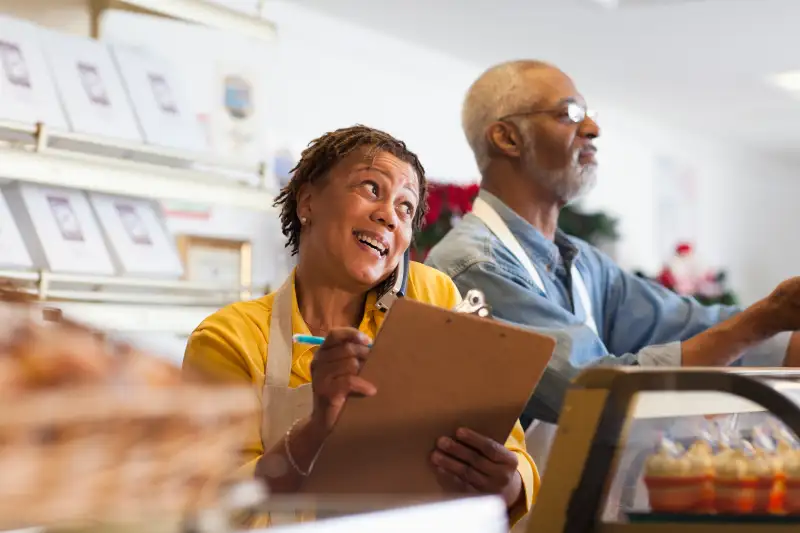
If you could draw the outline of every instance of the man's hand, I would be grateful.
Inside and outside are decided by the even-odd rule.
[[[781,332],[800,330],[800,277],[794,277],[783,282],[768,296],[737,314],[681,343],[682,366],[726,366],[739,358],[747,350]],[[797,357],[792,354],[797,348],[798,339],[794,339],[789,348],[785,362],[785,366],[793,366]]]
[[[769,310],[770,320],[769,326],[773,333],[777,333],[783,331],[795,331],[800,330],[800,277],[793,277],[779,284],[776,288],[764,301]]]
[[[442,437],[436,442],[436,449],[433,453],[431,459],[444,485],[453,491],[492,494],[502,495],[509,509],[520,499],[522,488],[522,480],[517,471],[518,461],[517,455],[499,443],[468,429],[460,428],[454,438]]]
[[[800,368],[800,332],[796,331],[791,334],[791,335],[787,350],[786,356],[784,362],[784,367]]]

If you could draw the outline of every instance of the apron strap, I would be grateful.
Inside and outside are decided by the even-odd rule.
[[[502,243],[524,268],[543,296],[547,296],[545,287],[541,277],[530,258],[497,212],[482,198],[478,197],[474,202],[472,212]],[[587,288],[580,273],[573,264],[570,273],[571,277],[585,314],[584,324],[597,334],[598,330],[593,315],[593,309]]]
[[[481,198],[479,196],[474,202],[473,207],[471,212],[481,220],[487,227],[501,242],[521,264],[544,296],[546,296],[546,290],[541,277],[527,254],[519,243],[503,220],[491,206]]]
[[[598,329],[593,316],[593,309],[591,299],[587,287],[581,274],[574,264],[571,266],[571,275],[573,284],[579,300],[580,300],[585,314],[584,324],[592,330],[597,336],[598,332]]]
[[[275,293],[270,321],[265,370],[265,378],[262,394],[261,440],[265,453],[274,445],[291,423],[296,410],[293,404],[294,396],[289,389],[292,361],[292,275]]]
[[[270,321],[267,355],[265,385],[288,387],[291,373],[293,348],[292,331],[293,274],[291,275],[277,291],[273,303]]]

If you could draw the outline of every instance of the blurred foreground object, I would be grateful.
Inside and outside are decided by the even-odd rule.
[[[268,531],[278,533],[397,533],[433,531],[443,531],[465,533],[507,533],[509,525],[505,505],[501,498],[493,496],[475,496],[446,501],[418,503],[413,505],[362,513],[288,526],[272,527]]]
[[[248,388],[223,388],[183,382],[179,368],[111,341],[98,332],[65,321],[55,312],[43,318],[41,309],[27,304],[22,296],[0,288],[0,473],[0,529],[33,525],[78,525],[89,522],[117,522],[178,513],[188,516],[218,505],[249,424],[257,413],[254,393]]]

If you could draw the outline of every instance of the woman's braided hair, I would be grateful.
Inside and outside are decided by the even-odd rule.
[[[298,253],[301,225],[297,212],[297,197],[302,186],[306,184],[315,184],[326,178],[333,167],[357,149],[368,146],[374,154],[386,152],[411,165],[419,180],[419,205],[414,216],[413,223],[414,232],[419,229],[427,210],[427,182],[424,169],[417,156],[407,148],[405,143],[382,131],[360,125],[331,131],[310,142],[307,148],[303,150],[300,160],[292,170],[292,178],[275,199],[274,206],[281,209],[280,215],[282,232],[287,238],[286,247],[291,249],[292,256]]]

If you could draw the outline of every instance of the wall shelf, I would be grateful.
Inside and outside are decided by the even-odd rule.
[[[7,280],[36,299],[37,305],[61,310],[65,317],[105,330],[147,333],[168,333],[178,335],[189,335],[202,320],[223,306],[239,300],[252,298],[268,292],[268,288],[214,286],[186,281],[80,275],[25,271],[0,271],[0,281]]]
[[[114,9],[160,16],[181,20],[198,24],[261,40],[272,41],[276,39],[277,33],[275,25],[261,17],[262,9],[258,8],[256,13],[257,2],[253,2],[254,8],[254,13],[250,14],[222,5],[203,0],[88,0],[91,14],[93,37],[98,38],[100,33],[100,20],[105,10]],[[259,7],[264,2],[258,2]]]
[[[265,294],[269,289],[265,287],[232,287],[227,285],[215,286],[210,284],[179,280],[120,277],[57,273],[37,271],[0,270],[0,280],[8,281],[42,301],[59,300],[100,302],[128,304],[220,306],[257,295]]]
[[[276,193],[266,184],[266,166],[244,167],[234,162],[221,160],[203,155],[136,144],[130,144],[58,131],[51,131],[43,126],[35,127],[4,122],[0,126],[6,137],[14,139],[0,147],[0,178],[112,194],[162,200],[172,200],[219,205],[258,211],[273,211],[272,202]]]
[[[46,308],[59,308],[65,317],[103,331],[141,334],[160,333],[185,337],[189,336],[203,320],[219,309],[219,307],[142,306],[83,302],[58,302],[46,304]]]

